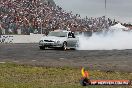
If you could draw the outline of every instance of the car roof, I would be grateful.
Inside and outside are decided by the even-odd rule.
[[[62,30],[55,30],[53,31],[51,32],[70,32],[72,31]]]

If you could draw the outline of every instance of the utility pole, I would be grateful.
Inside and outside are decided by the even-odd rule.
[[[41,34],[43,34],[43,26],[42,23],[43,25],[42,21],[43,23],[42,17],[41,15],[40,23],[41,21],[40,25],[41,23]]]
[[[43,31],[42,26],[42,18],[41,21],[41,35],[42,33],[42,29]]]
[[[107,0],[105,0],[105,18],[107,15]]]
[[[107,0],[105,0],[105,14],[104,18],[105,20],[104,25],[104,29],[107,29],[107,25],[106,21],[107,17]]]

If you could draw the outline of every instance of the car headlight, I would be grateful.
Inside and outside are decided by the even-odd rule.
[[[41,42],[43,42],[43,40],[38,41]]]
[[[41,40],[40,39],[39,44],[43,43],[43,40]]]

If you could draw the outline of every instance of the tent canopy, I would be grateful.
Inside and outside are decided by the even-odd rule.
[[[128,28],[124,26],[119,23],[115,25],[110,27],[110,28],[115,29],[117,29],[128,30]]]

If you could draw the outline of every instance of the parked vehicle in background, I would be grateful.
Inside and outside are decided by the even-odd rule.
[[[63,50],[72,49],[76,49],[76,48],[78,45],[78,39],[74,34],[73,32],[64,30],[58,30],[54,31],[51,31],[48,35],[41,38],[39,42],[39,48],[43,50],[47,48],[62,48]]]

